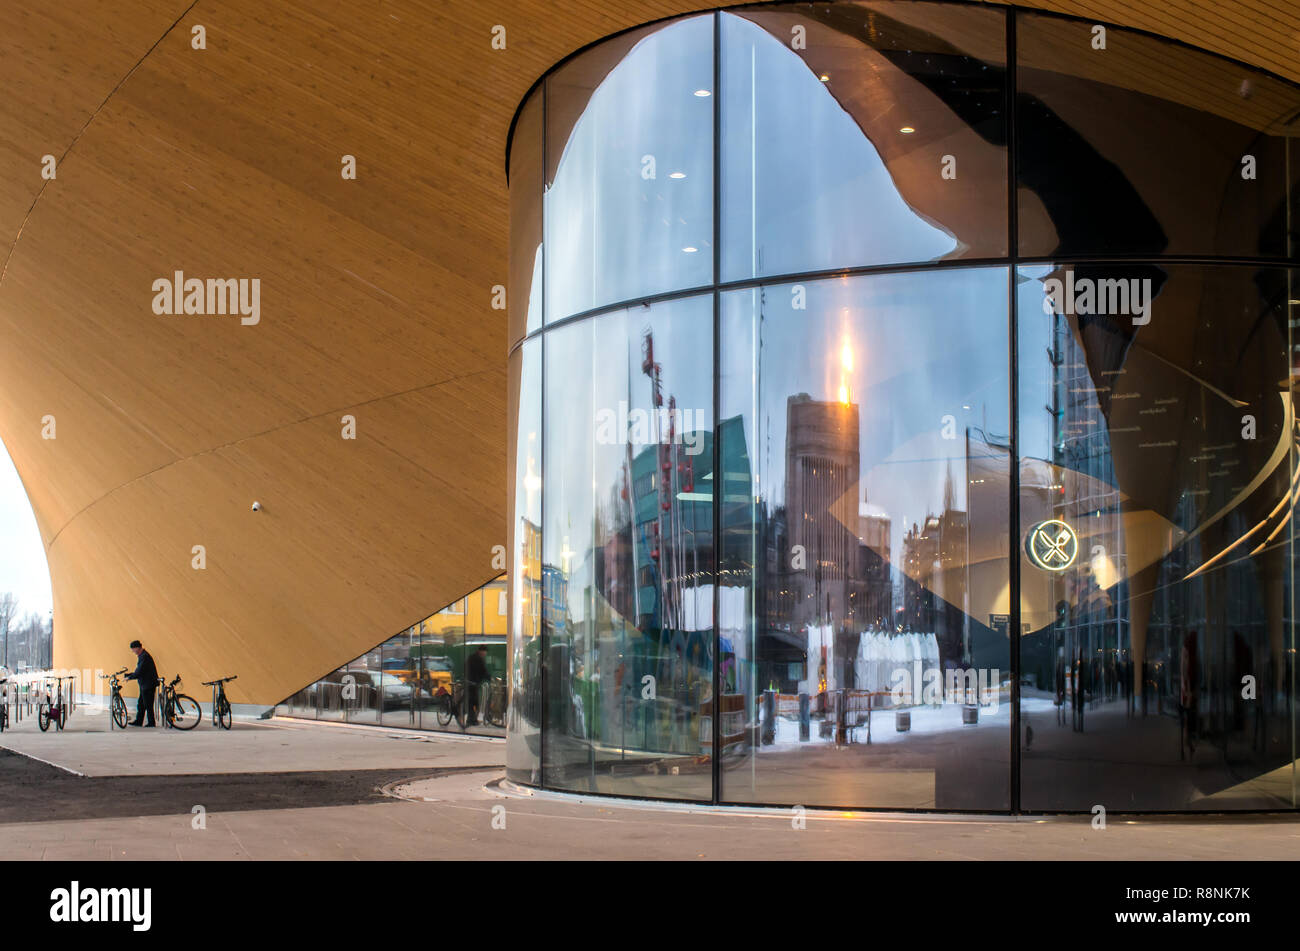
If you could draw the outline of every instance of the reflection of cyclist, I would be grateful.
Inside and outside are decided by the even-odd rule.
[[[482,684],[490,679],[486,663],[487,649],[481,644],[469,658],[467,664],[468,700],[468,709],[467,726],[473,726],[478,724],[478,714]]]
[[[129,646],[138,659],[136,670],[126,675],[126,679],[135,679],[139,686],[139,695],[136,716],[131,725],[138,727],[155,727],[154,696],[158,679],[156,667],[152,656],[144,650],[139,640],[133,640]]]

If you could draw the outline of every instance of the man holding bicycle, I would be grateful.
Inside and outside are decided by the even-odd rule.
[[[138,659],[136,670],[126,675],[126,679],[135,679],[139,686],[139,696],[135,720],[130,725],[137,727],[155,727],[154,697],[158,680],[157,670],[152,656],[144,650],[139,640],[133,640],[129,646]],[[147,725],[145,720],[147,715]]]

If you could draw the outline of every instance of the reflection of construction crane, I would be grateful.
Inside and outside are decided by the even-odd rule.
[[[666,439],[662,429],[664,421],[661,413],[664,403],[662,388],[662,365],[655,360],[653,332],[648,328],[643,331],[642,350],[642,371],[651,381],[650,439],[655,446],[656,457],[655,484],[658,505],[655,518],[650,524],[651,536],[648,540],[650,558],[655,567],[660,593],[660,617],[661,633],[677,626],[677,614],[671,579],[678,577],[674,562],[676,546],[665,542],[673,536],[672,520],[675,508],[672,504],[672,443],[673,431],[672,410],[676,402],[670,398],[667,424],[669,431]]]
[[[693,464],[689,457],[678,452],[677,409],[675,396],[669,395],[665,412],[662,378],[662,365],[655,360],[653,333],[649,328],[643,331],[642,350],[642,371],[651,382],[651,439],[656,445],[656,499],[658,506],[655,519],[650,524],[652,537],[647,540],[651,559],[656,567],[661,595],[661,629],[681,630],[684,626],[682,596],[685,574],[683,543],[687,530],[683,523],[683,507],[674,504],[678,491],[693,492]]]

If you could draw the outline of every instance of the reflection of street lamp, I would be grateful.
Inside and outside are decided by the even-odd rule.
[[[849,339],[846,335],[843,341],[840,354],[841,370],[841,380],[838,393],[839,401],[846,406],[850,404],[850,392],[848,380],[853,371],[853,354]]]

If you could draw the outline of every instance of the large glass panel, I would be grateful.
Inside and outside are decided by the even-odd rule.
[[[577,790],[703,800],[711,798],[713,618],[712,296],[706,296],[616,312],[547,333],[546,361],[543,583],[547,692],[544,778],[548,785]]]
[[[510,500],[513,507],[510,524],[509,549],[512,561],[508,567],[509,595],[511,608],[510,635],[509,712],[506,759],[508,777],[520,782],[540,783],[540,733],[542,706],[541,651],[542,563],[541,534],[542,449],[541,412],[541,340],[529,340],[510,357],[509,434],[514,453],[513,466],[508,468]]]
[[[987,9],[903,2],[766,7],[722,16],[722,268],[724,281],[854,266],[1002,255],[1007,253],[1005,12]]]
[[[649,28],[600,44],[555,72],[547,81],[546,321],[553,321],[606,304],[709,283],[712,279],[713,235],[713,16],[707,15]]]
[[[380,645],[380,670],[371,672],[370,679],[378,695],[381,723],[386,726],[413,728],[418,726],[417,715],[420,667],[418,656],[413,654],[413,639],[409,629]]]
[[[510,207],[509,282],[507,300],[509,323],[507,345],[512,346],[526,334],[537,330],[542,324],[543,244],[543,93],[540,86],[520,110],[511,140],[509,169]]]
[[[1290,582],[1296,434],[1288,340],[1293,277],[1287,270],[1216,266],[1075,264],[1021,267],[1018,290],[1021,495],[1022,802],[1027,810],[1195,810],[1272,809],[1294,806],[1294,631]]]
[[[730,292],[723,295],[720,431],[724,486],[720,629],[724,708],[740,711],[724,752],[721,797],[728,801],[871,807],[997,810],[1009,807],[1010,685],[1008,630],[1009,381],[1007,271],[1001,267],[847,278]]]
[[[1154,38],[1115,29],[1098,35],[1093,23],[1020,13],[1017,22],[1018,80],[1017,119],[1020,255],[1031,256],[1102,254],[1288,256],[1288,225],[1296,214],[1297,159],[1287,144],[1300,130],[1293,121],[1300,107],[1298,89],[1234,63]]]

